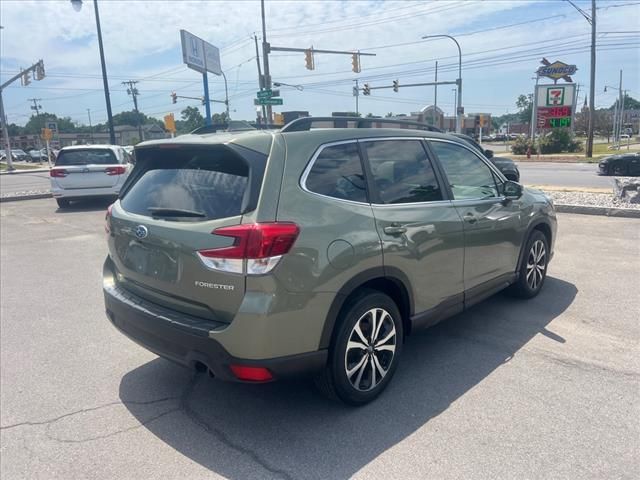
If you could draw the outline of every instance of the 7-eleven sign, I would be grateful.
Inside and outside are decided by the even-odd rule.
[[[565,99],[565,87],[548,87],[546,93],[546,106],[563,106]]]

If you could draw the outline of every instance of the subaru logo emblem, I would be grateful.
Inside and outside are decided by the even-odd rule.
[[[143,239],[147,237],[148,235],[148,228],[143,225],[138,225],[135,229],[134,234],[135,232],[135,236],[139,239]]]

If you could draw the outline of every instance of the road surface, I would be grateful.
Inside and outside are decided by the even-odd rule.
[[[396,377],[378,401],[358,409],[324,400],[308,381],[247,385],[224,383],[191,372],[159,358],[122,336],[106,319],[101,289],[102,265],[105,257],[104,202],[60,212],[51,198],[4,204],[0,210],[1,267],[0,342],[0,477],[4,479],[248,479],[389,479],[640,478],[640,371],[637,274],[640,267],[638,252],[639,220],[591,216],[559,215],[559,234],[546,285],[538,298],[526,302],[499,294],[407,341]]]
[[[597,164],[593,163],[561,163],[539,162],[516,162],[521,174],[521,182],[528,185],[563,187],[606,188],[613,187],[613,177],[603,176],[599,176],[596,172],[597,168]]]
[[[50,188],[49,172],[35,172],[33,173],[5,174],[0,175],[0,195],[14,194],[18,192],[48,191]]]
[[[597,164],[575,163],[518,162],[518,167],[521,172],[521,181],[526,185],[547,185],[557,187],[567,186],[572,187],[597,188],[607,188],[613,185],[612,177],[601,177],[596,174]],[[26,173],[11,175],[0,175],[0,195],[5,195],[21,191],[49,190],[49,177],[47,171],[38,173]]]

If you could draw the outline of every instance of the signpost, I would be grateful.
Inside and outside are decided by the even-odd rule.
[[[219,49],[207,42],[185,30],[180,30],[183,59],[184,63],[190,68],[202,73],[203,77],[203,81],[205,102],[206,124],[211,126],[211,115],[207,71],[219,76],[222,74]]]

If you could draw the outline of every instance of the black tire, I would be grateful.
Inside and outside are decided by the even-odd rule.
[[[56,201],[60,209],[68,208],[70,204],[70,201],[67,199],[61,198],[57,198]]]
[[[530,235],[525,245],[522,256],[521,262],[518,269],[518,280],[506,290],[514,296],[526,299],[535,297],[543,287],[547,272],[549,257],[549,247],[547,238],[540,230],[534,230]],[[539,253],[541,244],[543,249],[541,258]],[[539,257],[537,261],[535,257]]]
[[[622,165],[614,165],[613,168],[613,175],[618,176],[623,176],[627,173],[625,172],[626,168]]]
[[[338,329],[330,347],[328,362],[323,372],[316,377],[316,384],[321,392],[329,398],[338,399],[348,404],[356,406],[363,405],[373,400],[384,391],[394,374],[401,354],[403,339],[402,321],[398,307],[389,296],[374,290],[364,290],[343,309],[337,324]],[[349,342],[365,345],[360,339],[366,340],[367,348],[348,347]],[[372,325],[382,325],[377,329],[378,334],[372,342]],[[360,336],[356,329],[356,323],[364,337]],[[350,368],[353,373],[349,376],[346,370]],[[372,311],[376,312],[376,319],[372,317]]]

